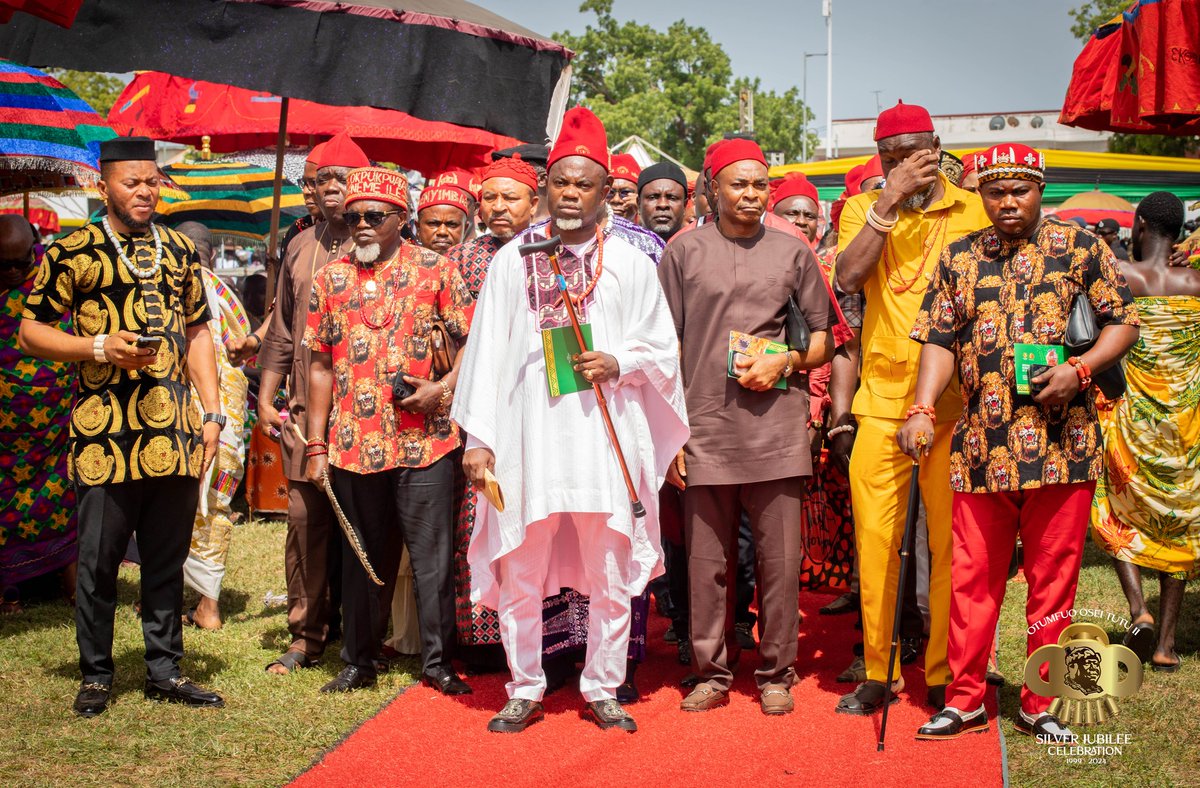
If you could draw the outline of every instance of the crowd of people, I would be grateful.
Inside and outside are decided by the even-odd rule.
[[[1056,641],[1070,620],[1087,531],[1112,556],[1132,614],[1125,642],[1157,670],[1177,670],[1174,630],[1186,581],[1198,571],[1200,516],[1195,449],[1200,275],[1172,255],[1185,217],[1182,202],[1163,191],[1141,201],[1125,258],[1104,221],[1093,232],[1044,212],[1045,160],[1028,146],[1004,143],[959,159],[943,150],[927,110],[900,102],[877,118],[878,156],[847,174],[845,193],[824,213],[816,187],[800,174],[772,181],[760,146],[738,134],[710,145],[697,178],[668,160],[642,169],[631,155],[611,155],[603,123],[582,106],[567,111],[555,142],[497,151],[486,169],[432,176],[412,208],[405,173],[375,165],[345,133],[311,150],[302,183],[310,213],[286,234],[269,313],[260,325],[212,269],[212,239],[202,225],[165,226],[154,220],[160,182],[151,139],[122,137],[101,146],[103,217],[53,243],[39,259],[25,220],[0,216],[0,282],[5,288],[0,407],[3,586],[60,570],[74,602],[82,681],[73,709],[86,718],[105,712],[112,694],[117,569],[127,556],[139,560],[148,699],[221,707],[223,697],[182,677],[183,626],[220,627],[219,601],[240,486],[252,508],[286,510],[287,647],[265,669],[280,676],[315,665],[340,640],[343,668],[322,693],[370,687],[395,654],[418,654],[422,682],[451,697],[473,692],[460,672],[509,671],[508,701],[487,728],[518,733],[543,716],[542,699],[576,674],[588,717],[601,727],[631,731],[652,608],[671,620],[666,636],[687,666],[680,710],[703,713],[727,703],[742,652],[756,649],[758,700],[765,715],[793,713],[801,588],[845,591],[820,612],[860,616],[863,644],[839,679],[858,685],[832,707],[841,714],[872,715],[905,690],[902,667],[922,658],[931,718],[915,735],[935,741],[989,728],[984,687],[995,679],[996,624],[1019,538],[1031,651]],[[1065,743],[1075,736],[1045,698],[1023,689],[1016,729]],[[899,555],[913,488],[920,493],[916,572],[902,585]],[[1161,572],[1159,617],[1143,601],[1139,566]],[[185,582],[201,601],[184,611]]]

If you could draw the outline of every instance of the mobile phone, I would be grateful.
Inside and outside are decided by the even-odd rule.
[[[393,384],[393,402],[398,406],[401,401],[410,397],[416,393],[415,387],[403,379],[402,373],[398,373],[395,378]]]
[[[1045,383],[1035,383],[1034,379],[1053,368],[1047,365],[1032,365],[1028,368],[1027,377],[1029,381],[1030,396],[1036,396],[1044,389]]]
[[[140,335],[135,342],[137,348],[148,348],[152,349],[155,353],[159,352],[163,338],[162,336],[154,336]]]

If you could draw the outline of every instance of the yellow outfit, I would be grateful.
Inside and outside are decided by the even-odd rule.
[[[851,408],[859,423],[849,472],[860,579],[866,673],[869,680],[885,682],[899,572],[898,552],[904,528],[912,461],[900,452],[895,436],[913,402],[921,345],[908,338],[944,247],[963,236],[991,225],[979,197],[955,186],[939,173],[944,195],[923,211],[900,209],[896,226],[889,234],[879,263],[863,288],[866,304],[863,321],[861,382]],[[949,455],[953,427],[962,410],[957,375],[935,406],[937,421],[931,453],[922,463],[919,486],[926,510],[930,555],[930,636],[925,658],[927,685],[948,685],[950,676],[946,653],[949,622],[952,494],[949,484]],[[839,225],[839,248],[845,250],[860,232],[877,232],[866,225],[866,211],[879,197],[878,190],[852,197],[844,206]],[[901,675],[898,663],[894,675]]]

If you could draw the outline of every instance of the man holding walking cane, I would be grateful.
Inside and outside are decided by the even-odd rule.
[[[630,602],[662,568],[656,502],[667,468],[688,436],[675,332],[651,259],[601,225],[609,162],[604,126],[589,110],[576,107],[565,114],[562,131],[549,156],[547,196],[551,220],[544,233],[524,232],[495,255],[480,295],[451,416],[468,434],[463,466],[469,481],[483,490],[492,473],[509,501],[505,508],[480,500],[468,555],[472,578],[472,602],[496,608],[512,678],[507,687],[509,701],[487,726],[493,732],[520,732],[541,717],[546,678],[542,665],[542,599],[570,587],[590,596],[587,651],[579,686],[590,718],[601,727],[636,731],[636,723],[614,698],[624,679],[631,619]]]

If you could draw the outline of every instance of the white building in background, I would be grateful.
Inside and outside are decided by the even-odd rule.
[[[1059,109],[1049,110],[980,114],[935,115],[932,119],[943,149],[984,149],[1003,142],[1027,144],[1031,147],[1093,152],[1105,152],[1112,132],[1099,132],[1065,126],[1057,122]],[[875,118],[834,120],[833,128],[835,158],[874,154],[877,150],[874,138]],[[818,152],[822,158],[825,142],[823,138]]]

